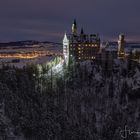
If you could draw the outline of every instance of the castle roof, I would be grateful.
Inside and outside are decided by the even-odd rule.
[[[67,42],[68,40],[66,33],[65,32],[63,42]]]

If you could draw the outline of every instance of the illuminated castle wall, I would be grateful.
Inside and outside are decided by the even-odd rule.
[[[84,29],[81,29],[81,33],[79,35],[77,32],[77,24],[75,19],[74,22],[72,25],[72,33],[68,35],[65,34],[64,36],[63,43],[63,52],[65,63],[68,64],[71,59],[74,59],[76,61],[91,60],[96,59],[96,57],[100,49],[100,39],[98,35],[99,34],[85,34],[83,30]]]
[[[63,44],[63,54],[64,60],[66,65],[68,65],[69,61],[69,48],[70,44],[69,46],[69,41],[66,34],[64,35]]]
[[[125,40],[125,36],[122,34],[119,35],[118,46],[118,56],[120,57],[124,57],[125,55],[125,47],[126,43]]]

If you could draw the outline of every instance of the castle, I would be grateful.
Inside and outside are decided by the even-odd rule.
[[[100,49],[100,39],[98,34],[85,34],[82,28],[80,34],[78,34],[77,29],[77,24],[75,19],[74,22],[72,25],[72,33],[68,35],[66,34],[64,35],[63,44],[63,53],[65,64],[68,65],[71,60],[80,61],[87,60],[91,60],[96,59],[96,57]]]
[[[71,34],[67,34],[65,33],[63,41],[63,55],[65,64],[68,66],[71,61],[76,61],[93,60],[97,61],[101,64],[105,65],[107,62],[109,67],[110,67],[113,60],[116,59],[130,59],[133,61],[137,61],[139,64],[140,60],[140,49],[129,47],[128,46],[129,43],[126,43],[125,38],[126,37],[122,34],[119,35],[119,37],[118,42],[115,42],[115,44],[110,43],[103,46],[102,44],[101,46],[100,38],[98,34],[85,34],[83,28],[81,29],[81,33],[78,33],[77,28],[77,24],[75,19],[72,25],[72,29]]]

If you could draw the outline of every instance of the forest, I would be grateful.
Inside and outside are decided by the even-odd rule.
[[[54,70],[55,65],[33,65],[27,66],[22,69],[7,66],[3,66],[0,70],[0,140],[39,140],[118,140],[122,139],[121,130],[124,130],[125,126],[132,130],[140,131],[140,69],[138,66],[129,68],[127,63],[114,64],[114,68],[110,71],[105,70],[93,61],[88,61],[84,62],[74,63],[67,67],[63,64],[59,72]],[[138,135],[134,134],[128,136],[127,140],[138,140]],[[56,63],[60,63],[60,60]]]

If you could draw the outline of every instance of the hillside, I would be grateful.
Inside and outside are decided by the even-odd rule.
[[[79,63],[74,63],[68,68],[60,64],[61,60],[57,60],[52,66],[46,65],[34,65],[21,69],[5,67],[0,70],[0,98],[1,106],[3,106],[0,117],[1,119],[0,130],[2,135],[0,139],[8,138],[10,134],[7,130],[11,130],[14,136],[20,138],[29,140],[30,139],[39,139],[44,140],[48,139],[63,140],[103,140],[120,140],[122,135],[120,133],[126,126],[133,131],[134,130],[139,131],[140,129],[140,78],[140,71],[139,67],[128,70],[127,63],[114,63],[114,68],[117,65],[117,70],[107,71],[103,71],[101,67],[92,61],[88,61]],[[136,134],[129,135],[129,139],[132,140],[139,138]],[[4,121],[3,117],[10,121],[7,122]],[[59,70],[55,71],[57,67]]]

